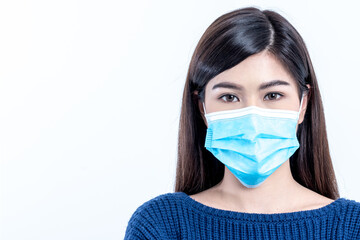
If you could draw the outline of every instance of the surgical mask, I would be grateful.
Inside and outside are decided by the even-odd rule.
[[[233,110],[229,110],[214,112],[207,114],[203,103],[205,115],[208,125],[205,142],[205,148],[213,154],[217,159],[223,163],[242,184],[248,188],[255,188],[262,184],[272,173],[292,156],[299,147],[299,143],[296,134],[296,128],[303,101],[302,97],[299,111],[284,110],[276,109],[267,109],[254,106]]]

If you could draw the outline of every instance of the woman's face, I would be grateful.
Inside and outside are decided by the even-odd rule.
[[[251,56],[232,68],[225,71],[219,74],[209,81],[205,89],[205,103],[206,113],[242,108],[250,106],[257,106],[262,108],[290,110],[299,111],[300,103],[298,95],[298,88],[295,80],[283,67],[274,56],[265,51]],[[300,114],[298,123],[302,123],[307,104],[307,96],[304,96],[302,110]],[[198,104],[203,114],[203,107],[201,102]],[[206,119],[204,118],[206,124]]]

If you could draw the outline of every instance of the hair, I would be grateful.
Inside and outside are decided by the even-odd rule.
[[[331,199],[335,199],[339,197],[338,187],[330,156],[322,101],[316,77],[307,48],[302,38],[295,28],[281,15],[271,10],[262,10],[252,7],[233,10],[219,17],[208,27],[198,43],[190,62],[183,94],[178,139],[178,154],[176,174],[175,192],[184,192],[190,195],[203,191],[219,183],[224,175],[224,165],[217,159],[204,147],[207,128],[199,108],[199,100],[203,102],[205,97],[205,88],[207,83],[218,74],[237,65],[251,55],[266,51],[274,56],[297,82],[300,100],[302,93],[308,94],[308,103],[303,122],[298,126],[297,135],[300,145],[296,152],[290,157],[290,167],[293,178],[301,185]],[[306,88],[308,83],[311,88]]]

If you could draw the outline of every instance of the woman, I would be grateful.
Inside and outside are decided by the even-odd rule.
[[[184,90],[180,122],[178,152],[178,160],[175,193],[167,193],[148,201],[138,208],[129,221],[125,238],[130,239],[336,239],[360,239],[360,203],[340,197],[329,151],[322,102],[316,78],[308,52],[300,35],[290,23],[276,12],[251,8],[244,8],[225,14],[214,21],[202,36],[192,57]]]

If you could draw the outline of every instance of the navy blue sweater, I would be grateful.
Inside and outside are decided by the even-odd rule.
[[[142,204],[133,214],[129,222],[126,230],[125,239],[240,239],[305,239],[309,240],[314,239],[360,239],[360,203],[355,201],[344,198],[339,198],[333,202],[323,207],[317,209],[294,212],[269,214],[247,213],[224,210],[218,209],[208,206],[196,201],[186,194],[182,192],[169,193],[158,196]]]

